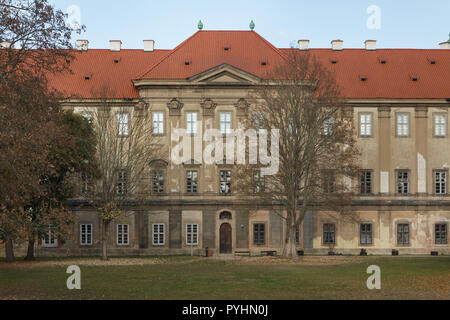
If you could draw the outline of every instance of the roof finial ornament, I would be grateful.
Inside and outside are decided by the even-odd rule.
[[[198,30],[200,30],[200,32],[203,28],[203,24],[201,20],[199,20],[198,25]]]
[[[255,27],[255,24],[253,20],[252,19],[250,23],[249,27],[250,25],[250,30],[253,31]]]

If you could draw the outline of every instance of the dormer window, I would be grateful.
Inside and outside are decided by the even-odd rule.
[[[261,64],[261,66],[266,66],[268,64],[267,61],[262,61]]]
[[[228,51],[227,52],[231,50],[232,49],[228,46],[225,46],[224,49],[224,51]]]
[[[191,63],[191,61],[187,60],[183,63],[187,66],[189,66]]]
[[[91,80],[92,75],[88,74],[89,75],[85,75],[84,78],[86,80]]]
[[[338,61],[336,59],[332,59],[331,62],[333,64],[337,64]]]

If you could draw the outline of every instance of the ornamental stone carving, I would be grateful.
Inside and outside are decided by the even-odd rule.
[[[235,106],[237,110],[237,115],[240,116],[245,115],[248,110],[250,105],[246,100],[247,99],[242,98],[241,99],[240,98],[236,104],[235,102]]]
[[[169,111],[169,115],[172,116],[179,116],[181,113],[181,109],[183,108],[184,104],[176,98],[174,98],[169,102],[167,104]]]
[[[205,99],[203,103],[201,103],[201,106],[203,110],[203,115],[206,116],[213,116],[214,114],[215,109],[217,105],[217,104],[212,101],[212,100],[208,98],[209,99]]]

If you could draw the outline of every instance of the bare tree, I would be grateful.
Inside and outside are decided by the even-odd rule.
[[[343,215],[352,214],[345,208],[351,199],[352,180],[358,170],[359,152],[356,145],[352,117],[340,98],[340,91],[333,74],[329,71],[310,53],[296,52],[287,56],[284,63],[276,67],[263,83],[254,91],[254,100],[247,117],[244,122],[246,127],[269,131],[274,128],[280,130],[272,138],[279,139],[279,172],[273,175],[262,176],[259,166],[253,165],[238,165],[240,190],[250,194],[257,204],[266,203],[285,220],[286,237],[282,256],[296,257],[296,233],[308,210],[319,211],[332,211]]]
[[[109,87],[105,86],[100,93],[99,103],[91,109],[87,110],[91,116],[97,139],[97,162],[99,174],[99,180],[94,189],[90,194],[91,203],[97,210],[102,222],[102,260],[108,260],[107,247],[110,224],[125,214],[124,206],[132,204],[136,204],[146,200],[150,194],[151,186],[149,182],[150,170],[150,163],[161,158],[161,146],[158,139],[153,133],[150,111],[148,105],[142,101],[134,106],[123,106],[107,98],[110,91]]]

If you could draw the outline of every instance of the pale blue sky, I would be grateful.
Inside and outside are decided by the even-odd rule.
[[[276,0],[227,0],[223,1],[211,0],[108,0],[49,0],[65,12],[69,6],[74,5],[80,8],[81,23],[87,26],[87,31],[81,36],[75,35],[74,38],[89,39],[91,48],[109,48],[109,39],[120,39],[123,43],[123,48],[143,48],[142,39],[152,39],[156,41],[156,48],[171,49],[197,31],[197,23],[200,18],[204,25],[204,30],[249,30],[249,22],[253,19],[256,25],[255,31],[277,47],[289,47],[300,39],[310,39],[310,47],[330,47],[330,41],[334,39],[344,39],[344,48],[361,48],[365,39],[377,39],[379,48],[439,48],[438,43],[448,40],[450,29],[450,0]],[[372,5],[378,6],[381,12],[380,29],[369,29],[366,22],[371,15],[367,13],[367,8]]]

